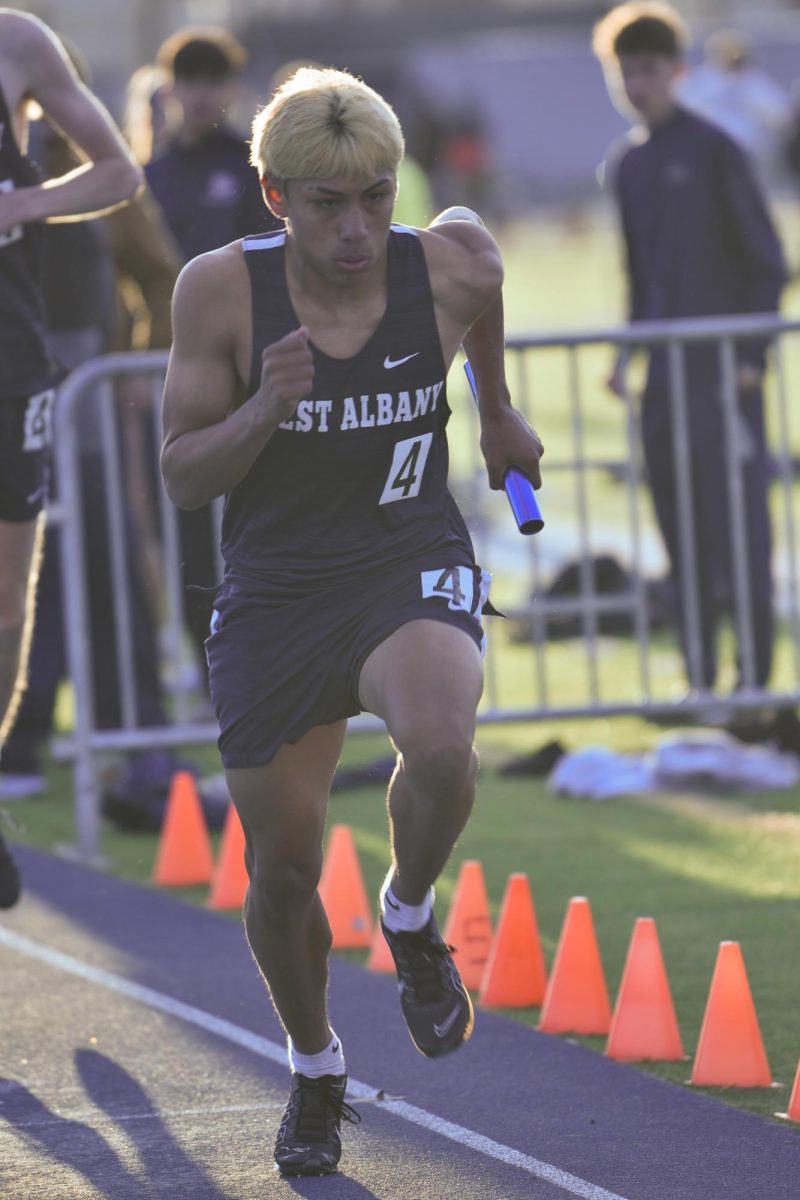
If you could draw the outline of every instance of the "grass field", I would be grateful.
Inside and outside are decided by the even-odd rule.
[[[509,872],[529,872],[549,966],[569,896],[589,896],[613,1000],[634,920],[642,914],[656,918],[687,1053],[694,1052],[719,941],[730,939],[741,943],[773,1073],[782,1089],[726,1090],[723,1099],[767,1116],[786,1106],[800,1051],[800,956],[798,952],[800,881],[800,788],[781,793],[730,796],[664,795],[591,802],[554,798],[540,780],[512,780],[496,773],[500,763],[557,737],[569,747],[598,742],[620,750],[649,748],[659,731],[634,717],[585,721],[550,721],[481,729],[482,779],[477,810],[437,890],[437,910],[444,919],[460,861],[476,857],[483,863],[492,910],[496,913]],[[502,234],[508,269],[506,293],[509,331],[620,322],[624,307],[618,247],[606,216],[591,214],[510,227]],[[71,777],[66,767],[50,765],[48,796],[8,806],[3,831],[13,839],[48,848],[73,841]],[[381,789],[335,794],[330,819],[352,825],[369,891],[374,895],[388,863]],[[620,409],[601,388],[609,352],[595,350],[582,367],[587,442],[593,453],[617,459],[626,453],[625,431]],[[548,446],[547,463],[568,455],[572,437],[563,365],[552,360],[532,382],[532,413]],[[576,552],[574,482],[567,473],[546,477],[543,499],[548,526],[541,543],[549,567]],[[494,702],[509,706],[532,703],[535,665],[529,649],[509,644],[500,625],[495,631]],[[586,695],[587,659],[579,641],[563,641],[545,648],[546,673],[550,703],[570,703]],[[590,473],[591,550],[602,552],[627,521],[625,489],[601,471]],[[635,648],[623,638],[598,639],[602,695],[634,701],[641,692]],[[125,878],[148,882],[157,846],[154,836],[125,834],[106,828],[103,847],[111,870]],[[512,535],[513,549],[496,570],[498,604],[522,602],[530,587],[529,559]],[[651,665],[657,692],[668,697],[683,685],[674,638],[659,636],[654,642]],[[468,475],[476,457],[465,388],[462,408],[452,420],[455,474]],[[365,761],[386,753],[384,740],[359,735],[348,742],[345,763]],[[774,681],[789,688],[796,679],[787,632],[782,628]],[[690,1062],[644,1067],[679,1083],[687,1080]],[[219,769],[213,748],[186,750],[210,772]],[[731,638],[726,634],[721,686],[733,683]],[[509,520],[501,497],[492,499],[498,525]],[[188,902],[204,903],[206,890],[190,889],[181,893]],[[516,1014],[515,1019],[536,1023],[536,1010]],[[794,215],[787,213],[787,230],[796,238]],[[790,293],[786,309],[796,308],[796,293]],[[587,1039],[600,1050],[601,1039]]]

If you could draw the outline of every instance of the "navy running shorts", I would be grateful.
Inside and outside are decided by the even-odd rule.
[[[42,508],[48,496],[51,435],[51,417],[55,391],[50,389],[29,397],[0,400],[0,519],[8,522],[21,523],[34,520]]]
[[[347,584],[310,593],[263,593],[251,582],[227,578],[219,591],[206,645],[211,693],[220,727],[219,747],[225,768],[257,767],[269,763],[284,742],[294,743],[314,727],[343,720],[362,711],[357,692],[360,671],[369,654],[395,630],[414,619],[435,619],[465,630],[482,651],[485,639],[480,617],[487,601],[490,576],[474,564],[437,566],[435,561],[407,563]]]

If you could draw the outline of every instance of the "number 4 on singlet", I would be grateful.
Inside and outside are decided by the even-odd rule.
[[[420,436],[400,441],[395,445],[392,463],[379,503],[381,505],[418,496],[420,490],[424,471],[433,436],[432,431]]]

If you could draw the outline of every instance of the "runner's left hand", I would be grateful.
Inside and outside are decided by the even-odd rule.
[[[541,488],[541,476],[539,462],[544,452],[544,447],[538,435],[522,414],[510,405],[482,418],[480,444],[487,468],[490,486],[494,491],[503,489],[505,475],[509,468],[515,467],[530,479],[535,489]]]

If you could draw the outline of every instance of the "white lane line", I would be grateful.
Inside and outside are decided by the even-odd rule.
[[[5,928],[0,928],[0,943],[43,962],[212,1033],[282,1067],[287,1068],[286,1048],[281,1045],[188,1004],[65,954]],[[401,1100],[386,1099],[379,1106],[411,1123],[508,1165],[516,1167],[584,1200],[626,1200],[619,1195],[552,1165]],[[350,1077],[347,1093],[354,1099],[375,1100],[377,1089]]]

